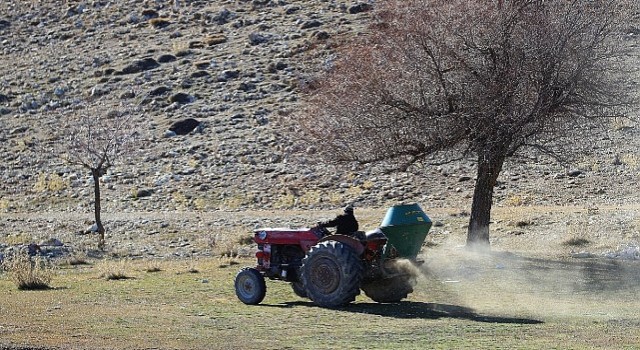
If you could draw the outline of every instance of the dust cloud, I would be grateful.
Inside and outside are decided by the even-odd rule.
[[[395,259],[387,266],[403,274],[407,274],[413,278],[418,279],[423,273],[418,266],[415,265],[411,260],[405,259]]]
[[[584,259],[528,256],[524,254],[500,251],[472,251],[460,246],[454,247],[439,246],[427,248],[422,258],[426,262],[412,270],[420,276],[414,289],[416,294],[432,303],[465,307],[484,314],[528,316],[537,318],[570,316],[627,317],[640,305],[637,291],[640,286],[640,261],[619,261],[602,258]]]

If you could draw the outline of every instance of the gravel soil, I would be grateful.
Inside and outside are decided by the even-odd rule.
[[[60,114],[68,113],[78,102],[94,97],[103,107],[138,104],[142,111],[131,127],[146,136],[138,151],[127,155],[101,179],[103,212],[109,252],[117,256],[180,257],[206,256],[228,249],[242,249],[238,241],[259,226],[308,226],[335,215],[346,202],[354,203],[366,229],[375,228],[389,206],[400,202],[416,202],[439,223],[431,233],[436,245],[451,236],[456,244],[463,242],[476,170],[471,160],[439,166],[412,167],[406,172],[388,174],[378,167],[323,164],[301,147],[285,133],[279,117],[299,109],[301,86],[320,75],[333,58],[335,43],[345,36],[356,36],[365,31],[372,13],[354,1],[119,1],[58,2],[9,0],[0,2],[0,54],[4,63],[0,70],[0,252],[33,242],[46,245],[56,238],[74,250],[92,251],[96,239],[92,233],[93,183],[89,173],[43,151],[38,145],[52,135]],[[497,249],[548,249],[565,254],[564,240],[583,237],[592,243],[594,254],[635,242],[639,234],[636,204],[640,201],[639,169],[640,128],[631,121],[614,120],[610,128],[588,140],[576,140],[576,145],[586,146],[583,155],[570,164],[558,164],[545,158],[512,159],[505,165],[495,192],[492,245]],[[173,122],[195,117],[204,127],[185,135],[170,136],[167,132]],[[630,34],[631,60],[638,59],[638,38]]]

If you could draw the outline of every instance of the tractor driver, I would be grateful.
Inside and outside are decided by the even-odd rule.
[[[353,206],[349,205],[344,208],[344,213],[339,215],[335,219],[328,221],[319,223],[318,227],[336,227],[336,234],[351,235],[358,231],[359,225],[354,215],[354,210]]]

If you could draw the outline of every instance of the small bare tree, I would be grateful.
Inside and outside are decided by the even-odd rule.
[[[103,105],[99,105],[81,106],[74,110],[64,112],[60,117],[57,134],[52,143],[52,152],[60,157],[69,164],[82,167],[90,171],[93,180],[95,200],[94,204],[95,224],[99,235],[98,248],[102,250],[105,248],[105,230],[101,218],[101,202],[100,179],[120,158],[132,155],[135,146],[139,146],[139,143],[135,143],[139,134],[135,130],[132,118],[133,108],[123,108]]]
[[[489,245],[489,226],[494,186],[506,160],[526,149],[538,151],[560,159],[580,135],[594,132],[613,117],[622,116],[633,101],[629,85],[624,82],[626,68],[625,55],[628,47],[623,30],[638,6],[631,0],[558,1],[518,0],[469,1],[465,0],[389,0],[376,2],[377,20],[366,37],[359,37],[343,46],[338,59],[328,74],[312,84],[307,99],[307,108],[296,120],[309,137],[313,137],[328,159],[365,163],[388,162],[403,169],[418,162],[450,161],[470,156],[477,161],[477,172],[466,244]]]

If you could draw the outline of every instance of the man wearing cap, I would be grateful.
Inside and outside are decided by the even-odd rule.
[[[319,223],[318,227],[336,227],[336,231],[335,234],[351,235],[358,231],[359,225],[354,215],[354,211],[353,206],[349,205],[344,208],[344,214],[338,215],[335,219],[328,221]]]

